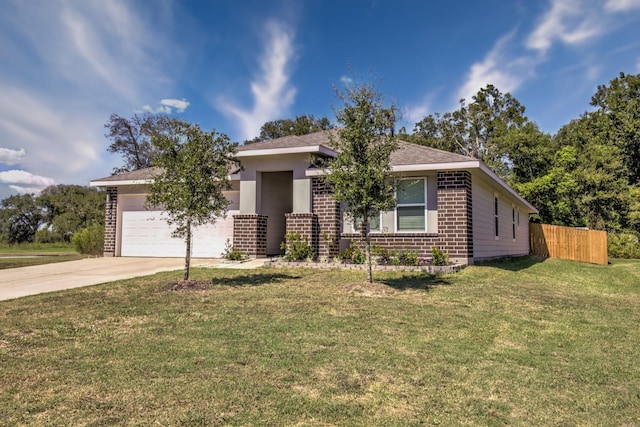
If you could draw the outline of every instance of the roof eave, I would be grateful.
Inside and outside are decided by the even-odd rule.
[[[337,152],[323,145],[316,145],[312,146],[292,147],[281,148],[259,149],[238,151],[234,157],[250,157],[274,155],[299,154],[309,153],[310,154],[323,154],[332,157],[336,157]]]

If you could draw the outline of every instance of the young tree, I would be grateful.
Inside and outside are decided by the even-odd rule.
[[[124,166],[114,168],[113,174],[123,173],[150,167],[156,151],[151,141],[151,136],[155,133],[164,133],[169,131],[171,127],[170,124],[173,119],[165,115],[145,113],[141,115],[135,114],[132,118],[128,119],[120,116],[116,114],[112,114],[104,126],[108,131],[104,136],[112,141],[107,150],[111,153],[119,153],[123,156]]]
[[[215,131],[205,132],[197,125],[178,120],[172,120],[170,132],[156,133],[151,137],[157,153],[152,164],[159,167],[164,171],[152,183],[146,201],[147,206],[162,206],[167,214],[167,222],[174,227],[173,235],[185,239],[186,246],[184,280],[189,280],[191,254],[192,228],[209,223],[214,223],[217,217],[225,214],[229,203],[222,192],[231,188],[228,176],[228,168],[233,161],[236,145],[231,143],[227,135]]]
[[[367,265],[367,280],[372,283],[372,266],[369,227],[369,219],[381,211],[393,209],[396,204],[393,182],[388,178],[391,171],[390,158],[392,153],[398,146],[393,132],[397,108],[393,104],[386,109],[383,105],[384,99],[374,85],[368,83],[348,85],[343,92],[337,91],[337,96],[344,105],[336,111],[337,120],[341,127],[336,138],[331,137],[331,144],[338,154],[330,163],[326,180],[334,186],[334,199],[338,202],[346,202],[346,215],[356,222],[362,221],[362,236],[364,240]]]
[[[40,210],[36,204],[32,194],[26,194],[22,195],[14,195],[4,199],[0,204],[0,234],[4,240],[11,244],[30,242],[34,240],[35,235],[42,218]]]

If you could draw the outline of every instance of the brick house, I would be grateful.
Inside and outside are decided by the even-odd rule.
[[[397,208],[371,219],[371,244],[392,249],[410,249],[428,257],[433,246],[441,248],[456,262],[470,264],[477,260],[529,254],[528,216],[538,211],[477,159],[405,142],[399,140],[399,149],[392,154],[392,178],[397,182]],[[193,257],[219,257],[228,239],[245,254],[256,257],[281,254],[280,245],[287,232],[296,232],[306,237],[320,257],[335,256],[353,240],[361,235],[351,222],[343,218],[340,205],[332,200],[332,190],[322,179],[323,169],[315,166],[318,159],[336,156],[325,131],[308,135],[286,137],[239,147],[237,156],[244,168],[230,175],[233,189],[225,194],[230,202],[228,215],[194,232]],[[161,211],[148,210],[144,205],[146,188],[158,171],[154,169],[145,169],[129,173],[93,180],[91,185],[106,188],[107,197],[104,256],[184,256],[184,242],[172,237]]]

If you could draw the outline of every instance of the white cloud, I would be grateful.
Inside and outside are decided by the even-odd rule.
[[[187,100],[183,98],[184,99],[178,100],[180,99],[163,99],[159,102],[164,106],[175,108],[178,113],[183,113],[190,104]]]
[[[23,147],[19,150],[15,150],[7,148],[0,148],[0,163],[8,165],[15,165],[20,163],[25,156],[26,153]]]
[[[340,81],[345,85],[349,85],[353,83],[353,79],[351,77],[343,75],[343,76],[340,77]]]
[[[56,182],[51,178],[35,175],[23,170],[10,170],[8,171],[0,172],[0,183],[9,185],[9,187],[21,194],[30,193],[35,193],[39,192],[45,188],[54,184]]]
[[[183,98],[182,100],[176,99],[162,99],[158,107],[154,108],[147,104],[142,107],[141,111],[152,113],[156,113],[171,114],[174,108],[177,113],[183,113],[190,104],[190,102]]]
[[[466,80],[460,89],[458,90],[456,102],[460,99],[464,99],[470,102],[473,96],[482,88],[488,84],[492,84],[498,88],[502,93],[512,92],[518,89],[526,79],[532,76],[538,59],[532,56],[513,56],[508,53],[509,47],[513,40],[514,33],[513,32],[504,36],[496,42],[491,51],[489,51],[482,61],[477,62],[472,65],[467,75]]]
[[[13,149],[21,148],[25,153],[19,161],[20,167],[54,178],[56,182],[87,183],[93,177],[107,174],[114,165],[113,155],[107,155],[103,124],[113,112],[124,114],[148,99],[159,99],[158,93],[173,93],[174,85],[167,76],[173,64],[180,64],[182,54],[166,34],[171,26],[172,14],[166,12],[173,6],[168,2],[162,2],[152,8],[137,9],[134,3],[122,0],[111,0],[107,2],[42,1],[36,2],[5,2],[0,17],[0,51],[10,54],[11,58],[0,71],[0,141],[10,141]],[[6,184],[0,183],[0,196],[7,188]],[[0,153],[0,163],[5,156],[13,158],[6,153]],[[17,187],[31,188],[29,185],[12,184]]]
[[[620,12],[627,11],[635,9],[640,9],[640,0],[607,0],[605,4],[605,10],[613,12]]]
[[[293,32],[277,22],[270,22],[266,24],[267,42],[265,49],[259,61],[261,74],[251,82],[251,91],[253,99],[253,106],[250,110],[237,107],[235,103],[223,98],[216,99],[216,108],[234,120],[239,128],[242,138],[249,139],[259,134],[260,127],[266,122],[281,117],[293,103],[296,95],[296,89],[290,86],[291,68],[295,52]]]
[[[551,7],[542,18],[537,26],[527,39],[526,47],[545,53],[557,40],[568,44],[578,44],[598,36],[606,31],[606,27],[597,6],[592,4],[586,5],[584,1],[576,0],[552,0]]]
[[[599,37],[618,27],[613,15],[640,8],[640,0],[608,0],[604,3],[598,0],[552,0],[550,9],[543,15],[537,26],[528,37],[526,41],[526,47],[545,54],[557,41],[569,45],[578,45]]]

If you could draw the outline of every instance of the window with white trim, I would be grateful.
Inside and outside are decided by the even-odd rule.
[[[398,232],[422,232],[426,231],[426,178],[408,178],[399,181],[396,194],[397,199],[396,216],[396,228]]]
[[[499,236],[499,204],[497,195],[494,195],[494,220],[495,238],[497,239]]]

